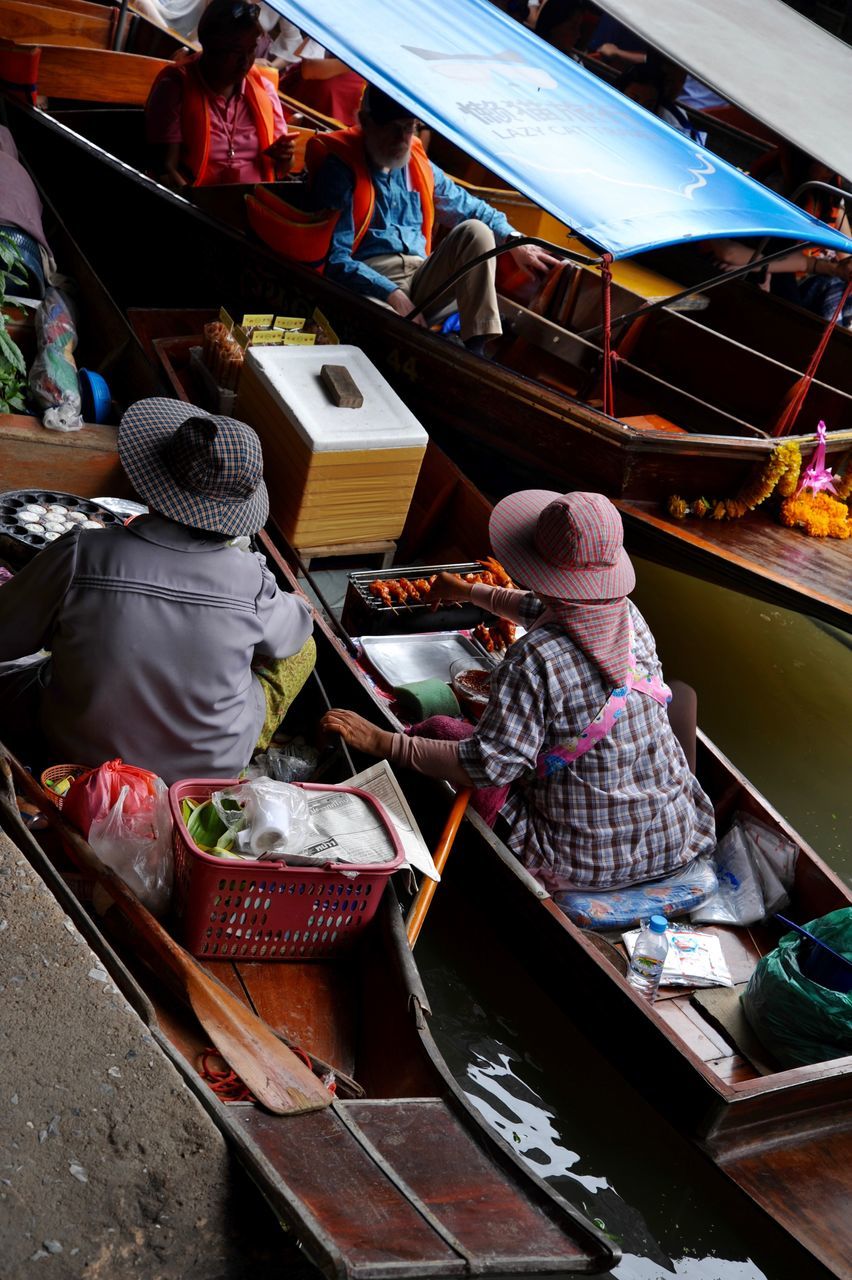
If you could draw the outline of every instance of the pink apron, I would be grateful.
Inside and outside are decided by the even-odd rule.
[[[632,625],[630,629],[631,647],[631,663],[624,684],[615,688],[602,709],[590,724],[576,737],[563,744],[549,748],[537,757],[535,775],[542,780],[575,761],[610,733],[616,721],[623,713],[628,696],[634,690],[653,698],[664,707],[671,701],[672,693],[668,686],[655,675],[651,676],[639,672],[635,665],[635,637]]]

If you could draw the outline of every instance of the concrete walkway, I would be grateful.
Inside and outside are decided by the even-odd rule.
[[[4,1280],[124,1280],[261,1280],[294,1272],[286,1260],[294,1256],[268,1207],[230,1157],[222,1137],[39,876],[12,843],[0,831],[0,1273]]]

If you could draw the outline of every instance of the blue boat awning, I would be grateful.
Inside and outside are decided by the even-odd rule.
[[[620,258],[669,244],[724,237],[778,237],[852,252],[851,241],[696,144],[539,39],[485,0],[267,0],[270,6],[291,19],[369,81],[385,90],[496,174],[575,231],[585,241]]]

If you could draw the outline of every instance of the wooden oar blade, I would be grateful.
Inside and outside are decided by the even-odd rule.
[[[275,1114],[296,1114],[322,1109],[331,1103],[332,1095],[304,1062],[275,1036],[271,1029],[233,994],[199,968],[187,974],[186,988],[193,1011],[217,1050],[262,1105]]]

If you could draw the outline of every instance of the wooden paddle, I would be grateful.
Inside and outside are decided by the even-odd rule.
[[[270,1028],[171,938],[114,871],[101,862],[88,843],[62,816],[60,811],[16,758],[0,743],[0,767],[14,796],[15,785],[42,813],[74,851],[75,860],[94,875],[124,915],[142,935],[147,945],[174,977],[214,1046],[263,1106],[276,1114],[301,1113],[325,1108],[332,1100],[331,1094],[296,1055],[276,1037]]]
[[[468,805],[472,792],[471,788],[463,788],[457,793],[433,857],[438,874],[442,873],[454,843],[456,835]],[[413,949],[424,921],[437,887],[437,882],[428,878],[424,878],[422,885],[410,909],[406,922],[406,931],[409,945]]]

